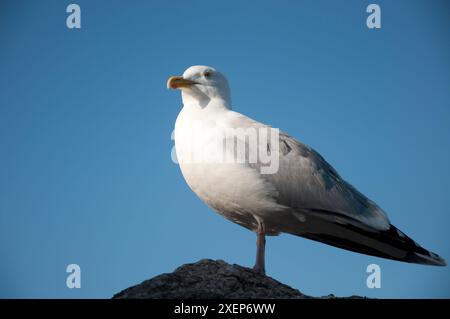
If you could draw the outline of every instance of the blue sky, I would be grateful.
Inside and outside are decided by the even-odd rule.
[[[255,234],[224,219],[201,202],[187,187],[177,165],[171,161],[171,133],[182,102],[178,93],[166,90],[167,76],[181,74],[189,65],[208,64],[222,71],[230,80],[234,109],[260,121],[278,127],[318,150],[346,179],[381,206],[394,224],[421,244],[450,260],[450,197],[447,189],[450,178],[450,32],[449,5],[446,1],[377,1],[382,11],[382,29],[370,31],[365,25],[367,1],[132,1],[77,1],[82,10],[82,29],[70,31],[65,25],[67,1],[0,1],[0,298],[108,297],[129,286],[187,263],[206,257],[252,267],[255,255]],[[310,295],[362,295],[381,298],[450,297],[450,269],[408,264],[352,253],[290,235],[268,238],[266,263],[269,275]],[[381,289],[366,288],[366,267],[373,262],[382,267]],[[82,288],[66,288],[66,265],[78,263],[82,271]]]

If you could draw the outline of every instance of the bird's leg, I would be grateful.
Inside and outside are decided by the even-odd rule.
[[[257,222],[258,222],[258,226],[256,231],[257,239],[257,250],[255,266],[254,265],[253,269],[255,272],[260,274],[265,275],[265,227],[263,221],[258,219]]]

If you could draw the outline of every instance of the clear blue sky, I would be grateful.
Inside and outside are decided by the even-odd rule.
[[[189,65],[208,64],[226,73],[231,84],[234,109],[285,131],[315,148],[350,182],[385,209],[393,223],[425,247],[450,260],[450,164],[450,6],[448,1],[377,1],[382,10],[382,29],[370,30],[365,26],[367,1],[76,1],[82,9],[82,30],[69,30],[65,25],[67,1],[10,1],[0,1],[0,297],[109,297],[124,288],[164,272],[170,272],[182,264],[209,257],[252,267],[255,255],[255,234],[227,221],[204,205],[187,187],[177,165],[171,161],[171,133],[181,105],[180,93],[166,90],[166,77],[182,73]],[[267,274],[310,295],[364,295],[372,297],[450,297],[450,267],[440,268],[408,264],[352,253],[289,235],[267,239]],[[66,265],[77,262],[82,268],[82,288],[69,290],[66,286]],[[366,288],[366,266],[372,262],[382,266],[382,288]]]

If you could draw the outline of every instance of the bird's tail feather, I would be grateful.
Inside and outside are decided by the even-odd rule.
[[[336,212],[332,213],[333,218],[330,218],[330,212],[315,211],[309,214],[309,221],[310,227],[306,227],[299,233],[289,232],[303,237],[328,244],[337,247],[352,251],[384,258],[413,263],[428,265],[443,266],[447,265],[446,261],[438,255],[422,247],[409,237],[391,224],[388,230],[376,230],[370,228],[358,221],[352,219],[347,216],[340,216],[336,220]]]
[[[445,259],[434,253],[429,251],[425,251],[428,253],[424,254],[418,252],[414,252],[407,261],[413,263],[423,264],[427,265],[446,266],[447,264],[445,260]]]

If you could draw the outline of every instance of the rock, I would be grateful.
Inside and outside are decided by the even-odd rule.
[[[159,275],[151,279],[145,281],[138,285],[128,288],[117,294],[112,298],[140,298],[163,299],[187,299],[191,298],[195,299],[218,298],[216,299],[267,298],[309,298],[296,290],[269,277],[257,274],[250,269],[237,265],[231,265],[221,260],[216,260],[204,259],[195,263],[183,265],[171,273]]]
[[[162,274],[126,289],[115,295],[113,298],[120,299],[232,299],[272,299],[276,298],[291,299],[300,299],[313,298],[303,294],[298,290],[281,283],[269,277],[255,273],[250,269],[235,264],[231,265],[221,260],[216,260],[204,259],[195,263],[182,265],[172,273]],[[332,295],[323,298],[337,298]]]

